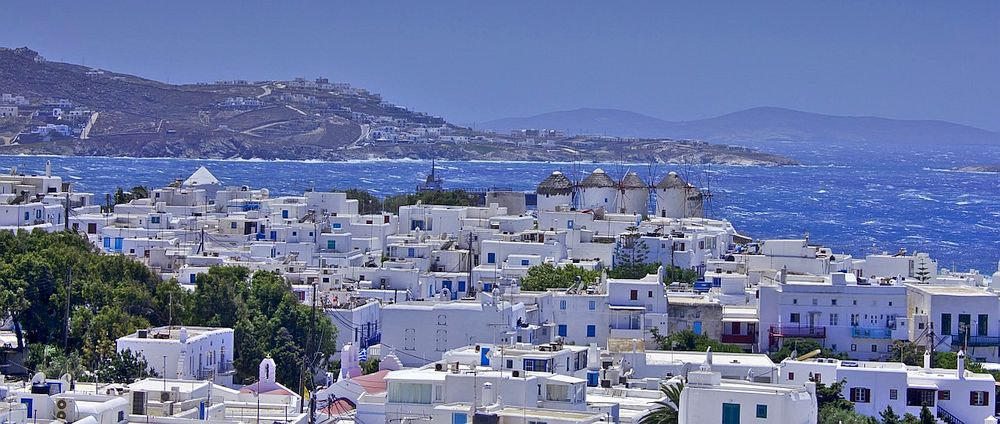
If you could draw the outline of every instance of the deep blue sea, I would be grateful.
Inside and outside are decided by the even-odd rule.
[[[770,144],[764,149],[800,160],[802,166],[766,167],[557,163],[438,162],[438,171],[447,188],[484,188],[494,186],[530,191],[554,169],[582,177],[599,165],[615,177],[631,169],[648,181],[653,174],[656,181],[669,171],[677,171],[699,186],[710,186],[714,196],[705,211],[712,216],[731,220],[740,232],[755,238],[800,237],[808,232],[810,240],[859,257],[874,250],[895,252],[901,249],[929,252],[944,267],[962,270],[974,268],[991,275],[1000,259],[1000,174],[954,172],[950,168],[973,164],[1000,163],[1000,146],[939,147],[919,149],[880,145],[805,143]],[[119,186],[146,185],[156,187],[187,176],[203,164],[226,184],[269,188],[272,194],[298,194],[311,187],[320,190],[357,187],[383,195],[411,191],[430,169],[429,161],[300,162],[282,161],[237,161],[68,157],[0,156],[0,173],[15,165],[23,173],[43,173],[45,160],[52,160],[53,173],[75,181],[77,191],[93,192],[99,200]]]

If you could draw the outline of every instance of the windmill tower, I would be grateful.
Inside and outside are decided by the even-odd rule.
[[[568,205],[572,205],[572,200],[574,188],[573,183],[561,171],[555,171],[539,184],[536,190],[537,196],[537,205],[538,211],[555,211],[559,206]]]
[[[581,209],[596,209],[600,208],[609,211],[614,211],[615,202],[618,195],[618,185],[602,168],[597,168],[579,184],[580,192],[580,200],[579,205]]]
[[[675,172],[671,171],[655,185],[656,201],[656,216],[663,218],[682,218],[686,216],[686,212],[688,200],[688,188],[689,184]]]
[[[650,187],[634,171],[627,171],[619,183],[619,196],[616,203],[616,211],[620,213],[645,215],[647,212]]]

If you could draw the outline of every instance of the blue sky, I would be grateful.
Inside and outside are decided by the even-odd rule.
[[[173,1],[4,1],[0,6],[3,25],[0,46],[29,46],[50,59],[79,63],[171,82],[191,82],[238,78],[265,79],[324,76],[380,91],[388,100],[463,123],[584,107],[621,108],[671,120],[704,118],[756,106],[778,106],[823,113],[917,119],[942,119],[1000,131],[1000,2],[866,1],[601,2],[591,1],[396,1],[321,2]]]

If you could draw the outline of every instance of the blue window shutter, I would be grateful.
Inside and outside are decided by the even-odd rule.
[[[489,263],[491,264],[496,262],[496,254],[491,252],[487,254],[487,263]]]
[[[596,326],[594,325],[587,325],[587,337],[595,337],[596,335]]]
[[[558,332],[558,336],[565,337],[567,336],[567,325],[563,324],[559,324],[557,328]]]

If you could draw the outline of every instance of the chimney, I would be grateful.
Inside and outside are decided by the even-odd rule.
[[[783,266],[779,273],[779,281],[782,285],[787,283],[787,265]]]
[[[45,176],[47,177],[51,177],[51,162],[48,160],[46,160],[45,165]]]
[[[923,357],[923,368],[926,369],[930,369],[931,367],[931,358],[932,356],[930,351],[929,350],[925,350]]]
[[[492,383],[487,382],[483,384],[482,395],[482,406],[485,407],[495,404],[494,396],[494,392]]]
[[[965,374],[966,356],[964,350],[960,350],[957,355],[957,373],[958,379],[963,380],[965,379]]]

